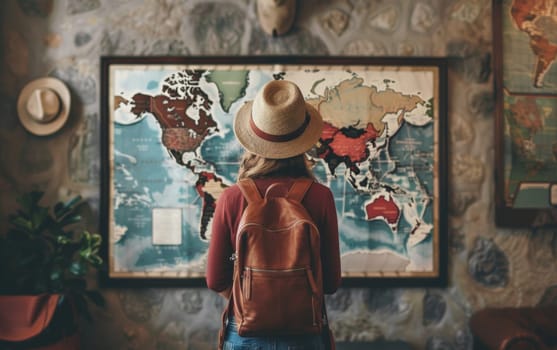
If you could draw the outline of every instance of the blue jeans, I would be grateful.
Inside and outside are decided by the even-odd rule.
[[[320,334],[289,336],[263,337],[242,337],[237,334],[237,326],[233,318],[231,317],[228,322],[225,335],[223,350],[325,350]]]

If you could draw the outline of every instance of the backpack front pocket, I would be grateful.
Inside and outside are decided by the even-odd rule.
[[[279,329],[286,334],[309,333],[314,332],[317,324],[316,306],[318,302],[313,292],[312,283],[308,277],[312,273],[306,268],[298,268],[281,270],[254,268],[245,268],[242,288],[244,319],[243,328],[265,332]],[[260,305],[266,305],[263,310]]]

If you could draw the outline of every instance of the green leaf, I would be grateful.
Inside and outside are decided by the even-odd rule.
[[[88,262],[96,268],[100,267],[102,265],[103,261],[103,260],[99,255],[95,254],[91,254],[86,258]]]
[[[63,245],[65,245],[71,243],[71,240],[67,237],[63,235],[57,235],[57,243]]]
[[[65,208],[64,204],[61,202],[57,202],[54,206],[54,208],[53,208],[55,216],[58,217],[60,212],[62,212]]]
[[[31,234],[33,227],[32,222],[20,216],[11,216],[10,219],[10,223],[15,226],[15,227],[20,229],[25,233]]]
[[[51,229],[50,227],[49,231],[52,237],[54,237],[57,241],[58,237],[64,237],[70,240],[71,242],[71,232],[67,232],[65,231],[61,228],[57,226],[51,226]]]
[[[87,265],[81,261],[77,261],[70,264],[69,270],[73,275],[78,276],[84,276],[87,271]]]
[[[81,239],[82,244],[86,244],[88,245],[91,240],[91,234],[86,230],[85,230],[81,232],[80,237],[80,241]]]
[[[56,270],[52,270],[50,274],[50,280],[53,281],[57,281],[61,279],[63,275],[63,271],[59,269],[54,269]]]
[[[61,227],[63,227],[80,222],[82,219],[82,217],[80,215],[76,214],[68,216],[67,216],[63,218],[63,219],[59,221]]]
[[[36,209],[38,210],[32,212],[31,215],[31,222],[32,226],[34,229],[38,229],[44,226],[46,223],[49,214],[47,208],[40,207]]]
[[[71,208],[75,207],[82,199],[82,197],[81,195],[77,195],[66,202],[65,205],[66,207]]]
[[[99,248],[102,242],[102,238],[100,234],[93,233],[95,234],[91,234],[92,246],[95,248]]]
[[[90,248],[86,247],[82,247],[80,251],[80,256],[83,258],[88,259],[91,254],[92,254],[92,250]]]
[[[69,213],[75,210],[75,208],[82,198],[79,194],[78,196],[72,198],[66,202],[64,203],[60,202],[55,205],[55,211],[54,213],[56,218],[59,219],[63,217]]]

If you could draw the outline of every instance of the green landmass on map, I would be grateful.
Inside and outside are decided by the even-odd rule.
[[[206,81],[216,84],[219,92],[219,100],[223,110],[228,113],[232,104],[238,100],[245,96],[247,87],[249,82],[248,76],[250,72],[246,70],[224,71],[213,70],[209,72],[205,77]]]

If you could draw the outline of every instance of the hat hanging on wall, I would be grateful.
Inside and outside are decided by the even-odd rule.
[[[257,0],[257,13],[259,21],[261,27],[266,33],[275,37],[279,35],[282,35],[289,31],[294,21],[296,9],[296,0]]]
[[[61,129],[68,119],[70,107],[70,93],[66,85],[61,81],[55,78],[49,77],[34,80],[27,84],[22,90],[19,96],[17,105],[18,113],[21,123],[29,132],[40,136],[52,134]]]

